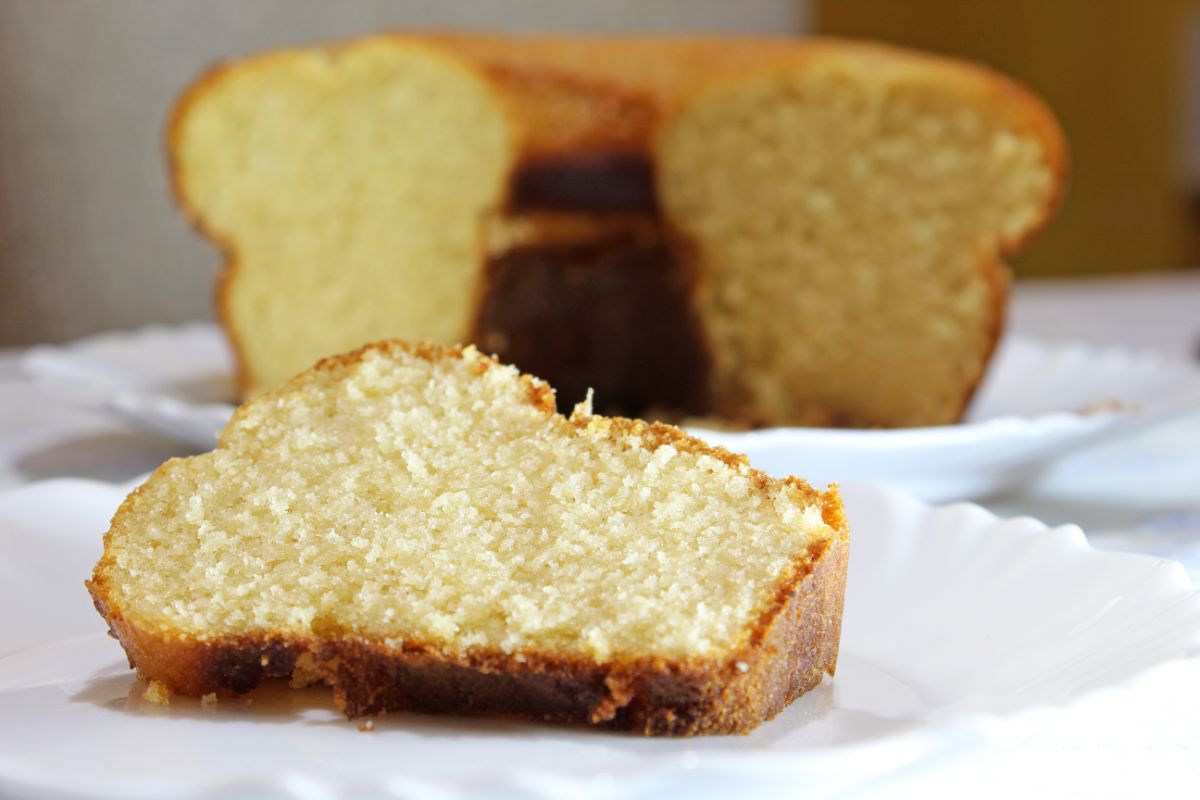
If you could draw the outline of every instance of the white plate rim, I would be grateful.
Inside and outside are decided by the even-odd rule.
[[[1091,366],[1102,366],[1110,391],[1126,371],[1158,380],[1164,391],[1139,398],[1142,407],[1103,405],[1107,397],[1091,396],[1078,406],[1058,407],[1047,397],[1048,408],[1031,413],[1010,413],[949,425],[887,430],[853,430],[810,428],[771,428],[745,432],[729,432],[694,426],[688,430],[712,443],[748,456],[753,464],[775,475],[808,473],[818,481],[889,481],[934,503],[981,497],[1017,487],[1056,458],[1105,439],[1200,410],[1200,367],[1150,351],[1009,335],[1000,343],[993,369],[976,395],[975,408],[997,382],[997,363],[1003,371],[1008,352],[1019,353],[1025,364],[1070,365],[1077,373]],[[98,373],[88,354],[106,348],[131,354],[179,351],[181,364],[172,362],[170,369],[186,368],[189,353],[199,353],[209,367],[218,362],[231,375],[232,358],[220,330],[212,323],[198,322],[175,326],[157,325],[136,330],[104,333],[65,344],[32,348],[20,359],[23,372],[61,392],[76,392],[84,402],[100,405],[128,422],[198,449],[211,449],[217,432],[234,408],[229,404],[194,401],[156,386],[127,385]],[[963,464],[970,464],[976,473],[969,481],[962,478]]]

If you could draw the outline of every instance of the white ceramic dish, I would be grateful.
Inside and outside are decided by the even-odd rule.
[[[1136,693],[1142,671],[1168,660],[1200,654],[1200,597],[1179,565],[1151,558],[1092,551],[1077,528],[1050,529],[1031,519],[1000,520],[975,505],[932,508],[894,490],[850,485],[844,491],[852,527],[852,556],[838,675],[748,736],[657,740],[530,723],[401,715],[382,719],[369,734],[340,718],[323,688],[298,692],[269,688],[209,709],[179,697],[166,709],[145,702],[117,644],[105,635],[82,584],[101,548],[100,535],[127,488],[80,481],[54,481],[0,494],[0,665],[0,796],[145,798],[262,797],[659,797],[795,796],[796,786],[821,797],[863,787],[899,770],[926,765],[1000,739],[1009,742],[1060,704],[1110,686]]]
[[[1077,449],[1180,414],[1200,411],[1200,369],[1187,362],[1172,360],[1152,352],[1113,348],[1101,349],[1078,343],[1057,344],[1011,335],[1002,341],[988,375],[960,425],[895,430],[771,429],[733,434],[695,430],[708,441],[748,455],[753,465],[775,475],[797,474],[817,485],[835,481],[877,481],[896,486],[931,502],[984,497],[1015,487],[1033,478],[1055,458]]]
[[[216,326],[208,323],[192,323],[178,326],[152,326],[135,331],[99,334],[64,345],[41,345],[30,348],[21,358],[22,371],[57,391],[73,393],[83,403],[107,409],[140,428],[155,432],[204,451],[214,447],[216,435],[232,414],[236,394],[233,357],[224,338]]]
[[[798,474],[819,485],[834,481],[877,481],[891,484],[932,502],[981,497],[1014,487],[1031,478],[1056,457],[1090,443],[1178,413],[1200,409],[1200,368],[1148,352],[1048,343],[1012,335],[1002,342],[991,369],[962,425],[900,430],[852,430],[780,428],[741,433],[693,430],[710,441],[749,456],[753,465],[775,475]],[[174,328],[151,328],[131,333],[105,334],[62,346],[33,348],[22,362],[27,372],[115,412],[134,423],[202,449],[211,449],[216,434],[232,411],[232,359],[217,327],[200,323]]]

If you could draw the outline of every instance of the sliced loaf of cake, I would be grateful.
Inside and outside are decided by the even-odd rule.
[[[229,253],[219,306],[240,358],[243,390],[252,397],[317,358],[387,335],[480,346],[560,387],[566,411],[590,385],[602,412],[664,418],[709,417],[737,425],[920,426],[956,422],[982,378],[1003,324],[1010,256],[1053,216],[1065,181],[1066,149],[1053,115],[1033,94],[985,68],[874,44],[819,40],[615,39],[432,34],[372,38],[344,45],[253,57],[211,73],[188,92],[175,114],[169,146],[182,205]]]
[[[406,710],[501,715],[584,723],[665,735],[743,732],[770,718],[835,670],[848,552],[848,531],[836,490],[821,494],[799,479],[775,480],[748,467],[744,458],[714,449],[670,426],[593,415],[583,405],[569,418],[556,413],[552,388],[473,350],[390,341],[333,358],[240,408],[212,452],[166,463],[124,502],[105,537],[104,553],[88,585],[96,606],[142,676],[188,696],[247,691],[267,677],[315,675],[329,684],[351,717]]]

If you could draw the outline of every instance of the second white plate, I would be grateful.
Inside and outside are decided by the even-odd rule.
[[[736,434],[694,428],[694,433],[713,443],[747,455],[753,465],[776,476],[799,474],[818,486],[829,482],[872,481],[888,483],[932,502],[982,497],[1020,485],[1057,457],[1085,445],[1176,414],[1200,409],[1200,368],[1149,352],[1096,348],[1080,344],[1053,344],[1011,335],[1002,341],[990,370],[963,423],[939,427],[892,430],[859,430],[776,428]],[[90,403],[103,406],[135,424],[200,449],[212,448],[216,434],[232,412],[233,364],[222,334],[213,324],[198,323],[177,327],[156,327],[130,333],[103,334],[66,345],[33,348],[22,362],[27,372]]]

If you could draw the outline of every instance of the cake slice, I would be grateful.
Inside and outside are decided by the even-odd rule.
[[[799,479],[775,480],[748,467],[744,458],[714,449],[670,426],[592,415],[584,403],[569,418],[556,413],[552,388],[474,350],[388,341],[328,360],[238,410],[213,452],[165,463],[117,511],[89,587],[97,608],[142,676],[186,695],[245,692],[266,678],[314,674],[329,684],[349,717],[405,710],[510,716],[584,723],[662,735],[746,732],[835,671],[848,552],[848,532],[836,490],[821,494]]]
[[[288,50],[256,56],[213,70],[190,88],[174,110],[169,133],[172,175],[183,206],[201,229],[222,247],[227,258],[218,292],[218,310],[238,354],[239,383],[249,395],[276,386],[321,358],[390,336],[451,342],[462,340],[474,315],[486,238],[485,221],[504,201],[519,142],[504,101],[484,73],[444,50],[406,37],[373,37],[340,47]]]

